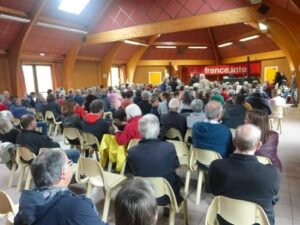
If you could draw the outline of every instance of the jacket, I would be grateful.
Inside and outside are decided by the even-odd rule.
[[[234,104],[228,104],[225,110],[224,111],[222,119],[222,124],[226,125],[227,127],[236,129],[239,126],[243,124],[244,124],[245,117],[247,110],[242,104],[236,104],[232,103]]]
[[[97,137],[97,138],[99,142],[102,140],[102,136],[109,133],[109,127],[110,125],[108,121],[107,121],[100,117],[102,116],[96,114],[88,113],[86,116],[86,117],[82,124],[82,128],[83,132],[91,133],[92,134]]]
[[[59,143],[55,142],[46,135],[43,135],[42,133],[35,131],[31,130],[27,130],[23,129],[18,135],[16,140],[16,144],[20,144],[19,145],[28,147],[33,153],[37,155],[39,152],[40,148],[58,148],[60,147]]]
[[[116,132],[115,134],[117,143],[120,145],[128,145],[131,139],[141,139],[141,136],[138,129],[138,121],[143,117],[141,116],[136,116],[132,118],[131,118],[126,122],[128,122],[125,127],[123,132]]]
[[[53,189],[39,190],[35,190],[37,189],[27,191],[27,190],[22,191],[20,201],[19,207],[19,211],[14,220],[15,225],[59,225],[104,225],[104,223],[99,219],[98,214],[94,205],[91,200],[83,195],[77,195],[72,192],[66,188],[51,188]]]
[[[175,128],[179,130],[183,138],[184,138],[185,134],[187,129],[186,118],[182,116],[177,112],[169,111],[169,113],[167,114],[161,114],[160,119],[161,124],[161,128],[160,133],[162,137],[163,137],[165,133],[170,129],[168,128]]]

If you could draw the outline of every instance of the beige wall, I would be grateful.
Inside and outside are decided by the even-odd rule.
[[[7,57],[3,56],[3,58],[1,55],[0,60],[0,92],[4,92],[2,91],[7,90],[11,92],[11,86],[9,76],[9,72],[8,61]]]
[[[149,75],[148,77],[149,72],[161,72],[162,76],[161,78],[163,79],[165,74],[165,67],[163,66],[138,66],[136,69],[135,74],[133,79],[133,83],[137,84],[138,83],[143,83],[148,84],[149,82]]]
[[[288,79],[288,85],[290,84],[291,78],[291,70],[289,66],[288,62],[286,58],[277,58],[279,59],[263,60],[261,62],[261,81],[264,81],[264,71],[265,67],[276,66],[278,66],[278,71],[284,73]]]
[[[96,86],[100,85],[100,69],[99,64],[100,63],[96,62],[77,61],[74,67],[73,75],[72,80],[72,85],[71,83],[72,88],[77,89],[75,88],[89,87]]]

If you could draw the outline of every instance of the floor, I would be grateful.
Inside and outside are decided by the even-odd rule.
[[[300,136],[298,132],[300,132],[300,110],[286,106],[286,117],[283,123],[283,133],[280,137],[278,153],[283,165],[283,169],[281,185],[279,195],[280,199],[275,208],[275,214],[276,216],[275,223],[279,225],[300,225],[300,140],[299,142]],[[201,201],[199,206],[195,205],[195,190],[196,186],[195,173],[192,177],[190,184],[190,192],[188,200],[189,218],[190,225],[201,225],[205,224],[205,217],[208,206],[213,197],[212,195],[203,192],[201,196]],[[1,176],[0,181],[0,188],[8,193],[16,204],[20,198],[20,193],[16,191],[17,177],[14,181],[13,187],[7,189],[7,183],[9,174],[9,170],[4,165],[0,164],[0,172]],[[101,189],[94,189],[93,200],[96,204],[100,212],[102,212],[103,202],[103,193]],[[159,209],[158,225],[168,224],[168,218],[163,216],[162,209]],[[180,225],[184,224],[183,219],[183,214],[176,214],[176,224]],[[110,224],[114,224],[113,213],[113,202],[111,202],[109,221]],[[84,187],[76,184],[73,189],[79,192],[84,192]],[[60,136],[55,139],[61,142],[62,137]],[[3,220],[0,217],[0,225],[4,224]],[[183,171],[179,171],[180,175],[184,175]]]

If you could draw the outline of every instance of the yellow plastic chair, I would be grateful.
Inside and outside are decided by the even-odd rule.
[[[31,180],[30,164],[32,160],[36,157],[34,153],[29,149],[26,147],[17,147],[16,160],[20,168],[20,173],[17,187],[17,191],[21,191],[22,187],[23,178],[26,172],[26,170],[28,170],[26,179],[25,188],[23,189],[27,190],[29,189]]]
[[[170,203],[168,206],[170,210],[169,219],[169,225],[174,225],[175,223],[175,214],[181,212],[183,209],[184,217],[184,224],[187,225],[189,224],[188,215],[187,199],[184,196],[184,199],[180,205],[177,204],[177,201],[174,193],[172,188],[167,180],[161,177],[140,177],[150,183],[151,183],[155,193],[156,197],[157,198],[161,197],[165,195],[169,197]]]
[[[173,140],[166,140],[170,143],[174,144],[175,148],[180,164],[181,167],[186,167],[187,171],[186,172],[185,189],[184,191],[186,195],[188,194],[190,177],[190,164],[189,166],[190,160],[189,151],[185,142]]]
[[[83,138],[81,134],[77,128],[70,128],[68,127],[63,129],[63,136],[64,144],[69,145],[68,139],[69,140],[79,140],[80,145],[76,146],[81,152],[83,156],[84,154]],[[74,147],[72,144],[71,147]]]
[[[192,129],[190,128],[188,128],[185,135],[184,140],[184,142],[189,146],[192,144],[188,141],[192,139]]]
[[[127,153],[128,151],[131,147],[132,147],[136,145],[138,145],[138,144],[140,140],[141,139],[131,139],[127,147]],[[126,161],[125,161],[122,168],[120,172],[120,174],[124,175],[126,166]]]
[[[179,141],[183,141],[183,139],[181,134],[179,130],[175,128],[171,128],[164,134],[164,138],[165,137],[168,139],[176,139],[176,137]]]
[[[206,216],[205,225],[212,225],[219,224],[217,221],[217,213],[224,219],[230,223],[238,225],[251,225],[257,223],[261,225],[269,225],[268,219],[263,209],[257,204],[252,202],[241,200],[234,199],[222,196],[216,196],[213,200],[210,205]]]
[[[49,130],[48,135],[51,136],[51,133],[54,128],[53,138],[54,137],[56,137],[58,130],[59,128],[60,130],[60,126],[62,123],[62,121],[56,121],[55,117],[52,111],[46,111],[45,114],[45,120],[48,122],[49,126]]]
[[[14,223],[14,218],[18,212],[18,203],[16,206],[11,199],[4,191],[0,190],[0,203],[1,201],[0,208],[0,214],[5,216],[5,225],[13,225]]]
[[[105,196],[104,207],[102,217],[103,222],[107,222],[108,215],[111,195],[112,191],[118,187],[127,179],[125,176],[104,171],[101,166],[96,160],[88,158],[84,158],[80,157],[77,167],[76,175],[76,179],[78,183],[82,183],[87,184],[87,196],[91,198],[93,187],[97,186],[98,187],[103,187]],[[85,178],[81,178],[81,175],[85,175]]]
[[[270,158],[265,156],[261,156],[257,155],[256,157],[259,162],[266,165],[268,164],[272,164],[272,162]]]
[[[99,152],[99,143],[97,137],[90,133],[83,132],[82,134],[84,149],[89,151],[89,155],[91,158],[93,154],[95,152],[97,161],[100,161]]]
[[[280,134],[282,134],[282,120],[285,116],[285,112],[283,107],[281,106],[272,105],[271,108],[272,113],[273,114],[269,115],[269,119],[271,128],[272,130],[274,126],[274,120],[277,120],[276,130],[279,131]]]
[[[205,171],[198,167],[197,162],[198,162],[208,167],[210,166],[211,162],[217,159],[221,159],[222,158],[220,154],[216,152],[211,150],[203,149],[192,147],[190,163],[190,167],[191,171],[195,171],[198,172],[198,178],[196,196],[196,205],[198,205],[200,204],[201,194],[202,184],[204,173]]]

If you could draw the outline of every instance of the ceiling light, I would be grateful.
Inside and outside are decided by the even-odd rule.
[[[205,46],[188,46],[188,49],[206,49],[209,47]]]
[[[142,46],[150,46],[144,43],[138,42],[137,41],[125,40],[124,43],[133,45]]]
[[[175,46],[156,46],[156,48],[160,48],[171,49],[175,49],[177,47]]]
[[[89,2],[91,0],[61,0],[61,2],[58,9],[63,11],[78,15],[79,15]]]
[[[232,45],[234,43],[232,42],[229,42],[225,43],[218,45],[219,49],[220,48]]]
[[[32,20],[26,18],[18,17],[5,14],[0,14],[0,18],[3,19],[4,19],[20,22],[24,23],[28,23]]]
[[[45,53],[41,53],[38,55],[42,56],[45,56]]]
[[[88,32],[86,31],[73,28],[63,26],[52,24],[41,22],[37,22],[37,24],[35,25],[39,26],[49,28],[61,30],[77,33],[83,34],[87,34]]]
[[[251,35],[253,36],[244,37],[246,38],[242,38],[238,41],[243,42],[255,39],[261,36],[259,35]]]
[[[259,24],[259,27],[260,31],[264,33],[268,31],[268,29],[267,25],[261,22],[257,23]]]

